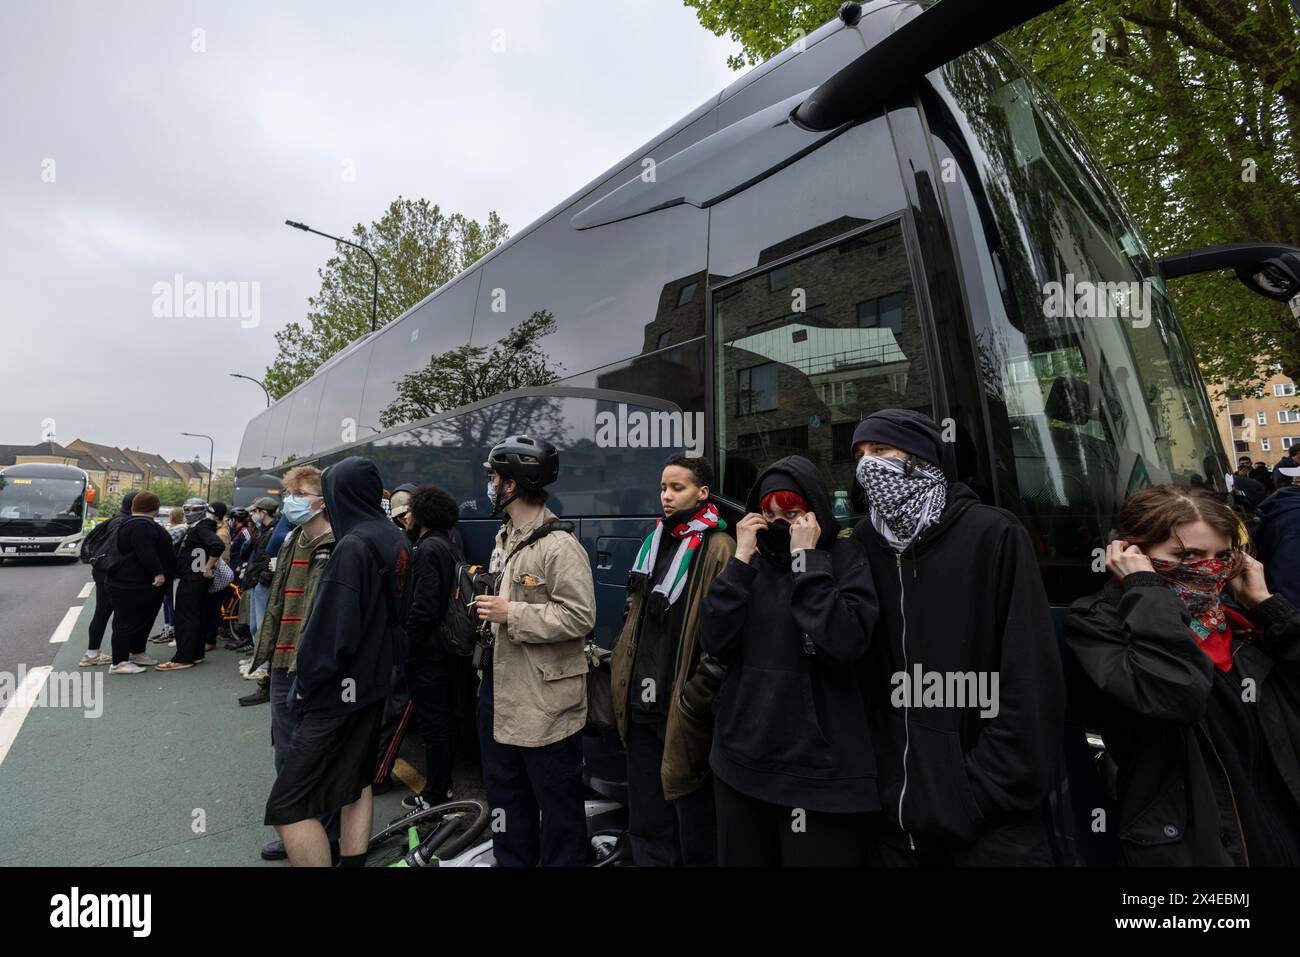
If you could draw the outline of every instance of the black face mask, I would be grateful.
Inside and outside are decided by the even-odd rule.
[[[759,539],[766,547],[772,557],[786,561],[790,560],[791,530],[791,524],[783,519],[777,519],[769,523],[765,531],[760,534]]]

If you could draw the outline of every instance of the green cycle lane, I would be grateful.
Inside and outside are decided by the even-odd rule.
[[[239,654],[217,648],[196,668],[168,673],[152,670],[136,675],[108,675],[106,667],[78,668],[95,602],[89,597],[69,638],[56,655],[46,689],[47,703],[37,697],[0,768],[0,866],[261,866],[259,850],[275,833],[262,823],[265,801],[274,779],[270,734],[270,705],[241,707],[236,700],[256,687],[238,673]],[[96,697],[71,698],[76,707],[60,706],[53,692],[57,681],[67,689],[70,681],[95,681]],[[375,798],[375,819],[384,823],[400,814],[399,802],[408,789],[401,787]],[[169,660],[174,649],[150,643],[147,653],[160,660]]]

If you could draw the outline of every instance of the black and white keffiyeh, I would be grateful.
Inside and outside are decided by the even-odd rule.
[[[939,520],[946,503],[947,480],[941,469],[914,459],[909,463],[895,458],[879,456],[862,456],[857,467],[857,479],[866,493],[871,521],[876,529],[895,550],[902,552],[927,528]]]

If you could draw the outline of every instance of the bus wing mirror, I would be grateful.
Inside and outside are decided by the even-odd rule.
[[[1191,250],[1158,259],[1157,265],[1162,277],[1167,280],[1213,271],[1232,269],[1243,284],[1258,295],[1280,302],[1286,302],[1300,296],[1300,248],[1276,243],[1239,243]]]

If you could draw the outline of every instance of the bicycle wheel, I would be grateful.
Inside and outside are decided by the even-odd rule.
[[[384,867],[397,863],[418,847],[426,861],[436,853],[449,857],[455,847],[464,848],[486,828],[489,808],[483,802],[475,800],[449,802],[405,815],[379,831],[371,837],[367,866]]]

